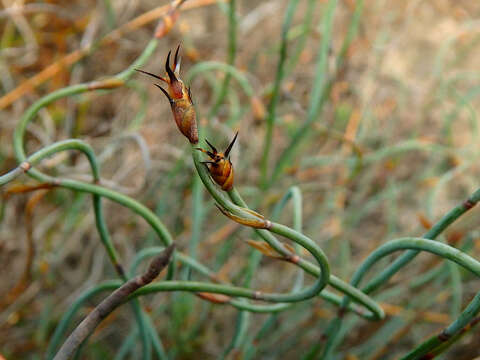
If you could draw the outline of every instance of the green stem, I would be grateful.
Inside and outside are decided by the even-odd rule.
[[[476,324],[475,319],[473,319],[478,313],[480,309],[480,292],[478,292],[468,306],[457,319],[440,333],[431,337],[406,355],[400,359],[402,360],[425,359],[431,359],[435,356],[444,351],[456,341],[458,340],[461,335],[465,332],[467,327],[469,327],[472,322],[475,322],[472,326]],[[427,355],[432,354],[432,357]]]
[[[314,80],[310,102],[305,122],[297,129],[288,145],[282,153],[274,169],[270,183],[275,182],[278,177],[282,172],[290,160],[293,155],[295,150],[299,145],[308,132],[308,129],[317,118],[323,106],[328,87],[328,59],[332,36],[334,12],[337,4],[337,0],[329,0],[325,13],[323,21],[324,25],[322,36],[322,41],[319,52],[316,73]]]
[[[449,212],[428,231],[423,237],[427,239],[434,240],[450,225],[461,216],[468,211],[480,201],[480,189],[478,189],[465,201],[454,208]],[[378,275],[371,280],[363,290],[364,292],[369,293],[373,292],[380,286],[386,282],[399,270],[417,256],[419,252],[414,250],[412,250],[404,253],[392,263],[389,267],[385,269]]]
[[[14,132],[14,149],[17,160],[21,163],[26,160],[26,154],[24,148],[24,143],[25,133],[28,123],[33,120],[37,113],[44,107],[61,98],[99,89],[105,89],[117,87],[123,84],[133,73],[135,69],[145,63],[155,50],[158,44],[158,39],[153,39],[147,45],[139,57],[127,69],[110,79],[103,81],[96,81],[89,83],[70,86],[53,92],[42,98],[33,104],[22,117]],[[118,260],[119,259],[110,237],[101,205],[101,197],[97,194],[92,193],[97,228],[102,242],[106,248],[107,252],[116,271],[123,281],[126,281],[126,277],[122,267]],[[143,348],[143,360],[149,360],[151,356],[150,342],[143,319],[142,312],[138,301],[133,301],[132,306],[136,320],[138,324]],[[41,182],[48,182],[55,186],[63,186],[64,181],[59,180],[45,175],[35,169],[31,169],[27,172],[29,176]],[[99,180],[99,171],[92,151],[87,151],[86,154],[90,162],[95,181]],[[48,147],[37,152],[35,155],[41,157],[48,156],[57,151],[62,151],[57,149],[52,150]],[[81,183],[70,180],[70,189],[81,188]],[[77,143],[77,147],[81,147],[80,143]],[[65,180],[68,185],[69,180]],[[46,154],[42,151],[45,150]]]
[[[315,7],[319,2],[316,0],[308,0],[307,6],[304,19],[302,22],[303,29],[297,44],[294,51],[293,50],[293,55],[289,55],[289,62],[286,68],[285,73],[290,74],[297,64],[306,45],[308,39],[312,30],[312,26],[315,12]]]
[[[276,114],[276,110],[278,103],[280,93],[281,85],[285,75],[285,64],[287,56],[287,46],[288,42],[287,35],[291,25],[296,8],[298,4],[299,0],[290,0],[286,11],[282,28],[281,43],[279,57],[272,95],[269,105],[267,118],[266,119],[266,130],[264,144],[264,149],[261,164],[261,185],[264,190],[268,184],[267,183],[270,148],[272,144],[273,130]]]
[[[452,209],[437,222],[423,237],[424,239],[434,240],[451,224],[477,204],[480,200],[480,189],[477,189],[469,198]],[[378,275],[371,280],[363,289],[364,294],[369,294],[378,289],[381,285],[385,283],[396,273],[403,267],[415,258],[420,252],[416,250],[408,250],[398,258]],[[329,332],[327,344],[324,350],[324,358],[328,358],[336,345],[339,341],[342,319],[341,317],[338,317],[332,321],[336,324],[335,327],[337,331],[331,331]]]
[[[479,262],[460,250],[445,244],[433,241],[427,238],[403,238],[388,242],[372,252],[356,271],[352,278],[351,284],[357,287],[368,270],[378,261],[384,257],[398,250],[409,250],[406,254],[414,252],[417,254],[421,251],[429,252],[454,262],[480,277],[480,262]],[[456,320],[446,330],[449,337],[460,330],[467,325],[480,309],[480,292]],[[339,341],[338,334],[340,331],[342,323],[342,316],[338,316],[330,325],[336,324],[334,331],[329,331],[329,337],[322,358],[328,358]],[[437,345],[434,341],[426,341],[429,343],[421,346],[423,351],[431,350]],[[346,296],[342,303],[342,309],[349,304],[350,299]]]
[[[244,73],[240,71],[235,67],[224,63],[212,61],[205,61],[197,64],[191,67],[186,78],[186,82],[190,83],[193,78],[200,74],[211,71],[215,70],[219,70],[224,72],[232,76],[236,80],[247,96],[252,97],[255,93],[247,78]]]
[[[24,160],[24,166],[28,166],[27,170],[20,166],[0,177],[0,187],[13,180],[20,175],[30,170],[30,167],[37,165],[40,161],[53,155],[58,152],[72,150],[80,151],[86,155],[90,165],[94,181],[98,181],[100,180],[98,163],[97,163],[94,152],[90,145],[81,140],[73,139],[67,139],[69,140],[60,141],[45,147],[34,153]],[[11,175],[15,173],[15,176]]]
[[[216,202],[229,211],[246,217],[245,209],[248,209],[247,205],[235,189],[228,192],[229,197],[232,199],[233,203],[225,197],[224,193],[216,186],[210,178],[207,168],[201,162],[200,154],[192,145],[192,155],[196,169],[204,185]],[[283,235],[285,235],[295,242],[302,240],[302,246],[307,245],[314,245],[316,254],[320,256],[317,260],[321,266],[319,267],[301,258],[299,260],[297,265],[317,278],[324,275],[322,267],[328,267],[328,263],[325,258],[322,250],[312,241],[302,234],[278,224],[271,230]],[[361,291],[332,275],[326,280],[336,289],[350,295],[355,301],[364,306],[370,311],[367,313],[360,312],[361,315],[370,319],[380,319],[384,317],[384,313],[378,304]],[[271,234],[269,230],[261,229],[255,229],[255,232],[259,235],[280,254],[284,256],[290,256],[291,252]],[[336,296],[323,290],[319,295],[329,301],[335,301]]]
[[[229,20],[228,35],[229,40],[228,45],[228,51],[227,64],[233,67],[235,63],[236,52],[237,46],[237,34],[236,7],[236,0],[229,0],[228,13]],[[217,113],[228,92],[228,89],[231,77],[231,73],[227,72],[218,94],[217,98],[209,113],[208,118],[214,117]]]
[[[376,302],[363,292],[340,279],[332,274],[329,280],[329,285],[345,294],[349,294],[357,303],[362,305],[368,309],[369,313],[360,312],[359,315],[372,320],[382,319],[384,317],[384,313],[380,306]],[[274,249],[280,254],[284,256],[290,256],[290,251],[267,230],[257,229],[254,231],[269,244]],[[310,262],[300,258],[297,264],[300,267],[310,274],[317,277],[320,273],[320,269]],[[228,193],[235,203],[248,209],[247,205],[235,189],[234,189]],[[322,291],[319,296],[330,301],[332,299],[331,294],[326,291]]]

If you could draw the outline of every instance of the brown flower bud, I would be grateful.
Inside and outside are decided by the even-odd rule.
[[[166,90],[158,84],[155,84],[165,95],[169,100],[174,118],[178,128],[184,136],[188,138],[190,142],[194,144],[198,143],[198,133],[196,119],[196,113],[194,108],[190,89],[178,78],[180,67],[180,59],[178,55],[180,44],[176,50],[174,59],[173,70],[170,66],[170,62],[171,50],[168,54],[165,66],[167,77],[162,77],[142,70],[136,69],[138,71],[151,76],[160,80],[167,84],[167,90]]]
[[[196,148],[199,150],[207,154],[211,159],[211,161],[202,162],[207,165],[210,174],[212,178],[223,190],[228,191],[233,188],[234,173],[232,164],[229,157],[230,152],[237,138],[238,132],[237,132],[234,138],[225,151],[225,153],[219,153],[215,147],[207,140],[206,141],[212,150],[212,151],[205,150],[201,148]]]

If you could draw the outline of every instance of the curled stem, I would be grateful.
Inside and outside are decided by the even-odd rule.
[[[33,168],[26,162],[27,156],[24,149],[25,143],[25,134],[27,126],[42,108],[59,99],[81,93],[103,89],[112,89],[124,84],[132,74],[135,68],[141,66],[152,55],[159,41],[153,38],[147,45],[141,54],[127,69],[115,76],[104,80],[70,86],[53,92],[40,99],[31,106],[22,117],[14,132],[14,149],[17,160],[20,164],[19,168],[24,172],[28,170],[28,175],[38,181],[47,183],[57,186],[61,186],[75,190],[88,192],[88,185],[72,180],[61,180],[48,176]],[[105,220],[101,204],[101,195],[92,191],[96,225],[102,242],[117,273],[123,281],[127,280],[123,268],[119,262],[119,258],[111,240]],[[74,148],[85,152],[89,160],[95,181],[99,181],[99,170],[93,152],[81,143],[60,143],[57,148],[53,147],[48,147],[38,151],[30,161],[34,162],[61,150],[63,146],[69,147],[74,145]],[[141,336],[143,349],[143,359],[150,360],[150,343],[139,303],[135,300],[132,305]],[[21,170],[15,170],[5,176],[2,181],[8,182],[20,174]],[[163,234],[169,235],[163,226]]]
[[[315,253],[319,266],[317,266],[303,259],[299,258],[296,264],[309,273],[320,279],[324,273],[324,269],[328,268],[328,261],[320,248],[310,239],[301,233],[293,230],[283,225],[270,222],[268,229],[254,229],[258,234],[281,255],[285,257],[293,257],[293,253],[274,237],[271,232],[273,232],[286,237]],[[234,188],[228,192],[230,200],[218,188],[209,177],[208,170],[201,163],[201,159],[197,151],[192,146],[192,155],[197,172],[206,188],[218,204],[224,209],[236,215],[248,220],[259,221],[258,217],[252,215],[246,204],[238,193]],[[367,313],[359,311],[361,315],[369,319],[380,319],[384,317],[384,312],[378,304],[361,291],[334,276],[329,274],[327,282],[335,288],[340,291],[351,296],[355,301],[364,306],[369,310]],[[334,301],[336,295],[323,291],[321,287],[319,295],[330,301]]]
[[[431,228],[423,237],[433,243],[436,238],[455,221],[475,206],[480,200],[480,189],[477,189],[468,199],[456,206],[446,214],[435,224]],[[401,255],[391,264],[385,269],[381,271],[378,275],[368,282],[366,286],[362,289],[365,294],[369,294],[376,290],[385,283],[396,273],[416,257],[420,252],[418,249],[412,248]],[[336,331],[329,332],[327,344],[324,350],[324,357],[326,357],[333,351],[335,346],[339,341],[340,332],[342,324],[342,318],[340,316],[335,319],[332,322],[336,323],[335,327]],[[347,297],[343,304],[348,304]],[[342,311],[338,314],[341,315]]]
[[[368,270],[381,259],[399,250],[413,250],[417,252],[422,251],[428,252],[436,255],[440,257],[454,262],[478,276],[480,276],[480,262],[476,260],[467,254],[449,245],[437,242],[424,238],[403,238],[394,240],[388,242],[378,248],[370,254],[353,275],[351,283],[354,286],[358,286]],[[418,359],[421,354],[425,354],[439,346],[462,330],[476,316],[480,310],[480,291],[457,319],[444,330],[441,335],[434,339],[427,340],[404,359]],[[324,353],[324,357],[329,355],[338,341],[338,336],[341,326],[341,316],[331,323],[331,327],[336,329],[329,337]],[[341,309],[349,304],[350,300],[347,295],[343,300]]]

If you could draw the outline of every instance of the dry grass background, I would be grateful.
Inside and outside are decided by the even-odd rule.
[[[210,122],[210,139],[223,147],[238,129],[240,138],[233,155],[237,185],[247,198],[263,197],[258,206],[265,214],[292,184],[300,185],[304,198],[304,230],[324,248],[336,274],[347,280],[361,260],[378,245],[400,236],[421,236],[426,220],[433,222],[478,187],[479,163],[478,105],[480,42],[480,3],[473,1],[419,0],[397,1],[366,0],[357,36],[348,50],[345,68],[336,77],[324,109],[288,169],[272,188],[264,193],[258,188],[265,124],[249,107],[250,101],[232,81],[233,100],[229,98]],[[42,111],[28,130],[28,153],[61,138],[79,137],[93,146],[102,164],[102,184],[133,197],[155,211],[171,231],[179,248],[187,251],[191,234],[192,168],[182,137],[178,136],[164,96],[143,77],[135,75],[129,85],[108,93],[88,93],[55,102]],[[36,249],[32,269],[33,277],[13,303],[0,302],[0,353],[8,359],[40,358],[63,311],[87,288],[114,275],[96,232],[90,197],[55,188],[40,198],[37,192],[4,196],[0,229],[0,294],[6,294],[19,281],[26,261],[28,224],[33,223],[31,236]],[[4,0],[0,16],[0,96],[5,96],[62,57],[98,39],[132,19],[160,5],[157,1],[56,1],[36,2]],[[423,254],[391,280],[384,297],[388,318],[382,323],[358,322],[341,347],[340,358],[394,359],[449,323],[478,290],[479,282],[463,272],[460,288],[453,286],[448,266],[437,279],[410,292],[409,280],[440,264]],[[177,358],[193,359],[218,357],[233,336],[236,310],[220,306],[208,306],[187,293],[151,296],[141,302],[153,311],[159,307],[164,310],[155,323],[165,346]],[[154,32],[155,21],[125,33],[112,43],[95,47],[83,58],[32,89],[0,111],[0,168],[3,173],[15,166],[12,142],[13,131],[23,112],[36,100],[60,87],[106,77],[125,69],[143,49]],[[244,72],[266,107],[277,64],[281,25],[287,2],[242,0],[237,3],[238,27],[237,68]],[[166,53],[181,42],[184,55],[182,73],[199,61],[226,61],[228,18],[216,4],[183,12],[144,69],[160,73]],[[314,27],[295,67],[283,83],[274,134],[272,165],[305,115],[312,86],[316,55],[322,39],[321,22],[325,1],[319,1],[314,10]],[[256,358],[297,358],[317,342],[328,319],[335,315],[335,308],[317,299],[279,316],[277,329],[262,340]],[[223,219],[205,194],[205,217],[197,257],[231,282],[240,277],[249,248],[243,241],[253,235]],[[107,222],[126,265],[141,248],[159,244],[147,224],[128,209],[106,201]],[[84,353],[89,358],[111,358],[129,332],[132,321],[129,311],[121,308],[107,319],[102,329],[93,335]],[[292,266],[263,258],[253,286],[267,290],[286,291],[295,272]],[[447,230],[446,239],[456,245],[470,243],[469,255],[479,258],[478,208]],[[81,156],[61,154],[43,162],[41,168],[52,174],[89,180],[87,163]],[[221,82],[222,74],[211,73],[196,78],[191,85],[196,106],[203,123],[215,97],[209,82]],[[336,8],[330,66],[331,74],[355,5],[354,0],[342,0]],[[463,338],[444,358],[469,359],[479,355],[477,329]],[[289,40],[294,44],[306,16],[307,1],[300,1]],[[352,178],[351,163],[355,158],[354,148],[362,152],[363,168]],[[250,331],[257,332],[267,315],[253,315]],[[240,111],[232,129],[229,125],[235,105]],[[182,307],[171,302],[186,297],[193,299]],[[283,223],[291,223],[290,210],[280,217]],[[26,177],[18,183],[32,184]],[[196,325],[194,336],[187,336]]]

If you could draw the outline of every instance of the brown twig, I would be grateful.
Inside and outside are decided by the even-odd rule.
[[[64,343],[54,358],[54,360],[58,360],[69,359],[76,349],[95,329],[104,318],[108,315],[117,307],[123,303],[129,295],[138,289],[150,283],[157,277],[160,272],[169,262],[175,246],[176,245],[172,244],[160,253],[150,264],[148,269],[145,273],[130,280],[116,290],[105,299],[82,321],[70,335]]]

